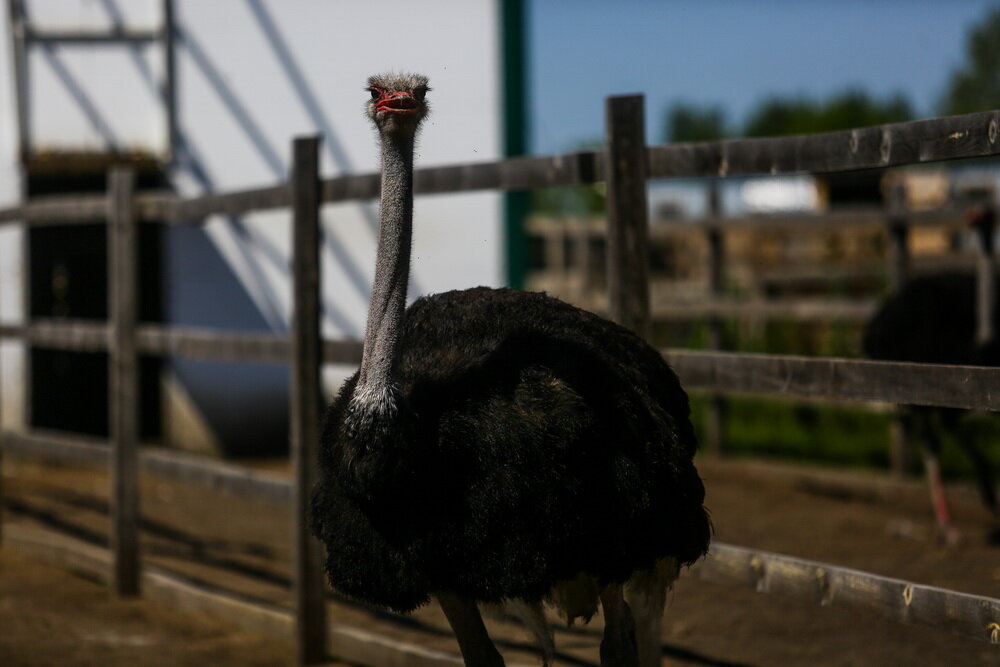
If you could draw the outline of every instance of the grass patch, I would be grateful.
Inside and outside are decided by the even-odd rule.
[[[889,441],[891,413],[858,407],[791,402],[749,397],[733,397],[728,399],[725,427],[725,451],[727,455],[761,457],[866,469],[887,470],[889,465]],[[960,421],[963,437],[974,438],[984,450],[996,469],[1000,469],[1000,419],[988,413],[969,413]],[[942,468],[945,475],[952,478],[970,478],[973,474],[971,462],[954,440],[946,436],[941,457]],[[693,422],[700,439],[703,439],[707,396],[693,394],[691,398]]]

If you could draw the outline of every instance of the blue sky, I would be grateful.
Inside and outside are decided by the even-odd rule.
[[[663,116],[671,104],[678,101],[721,105],[731,123],[740,124],[758,101],[772,94],[823,97],[852,86],[861,87],[882,98],[899,91],[911,100],[919,117],[933,116],[951,71],[962,61],[966,30],[999,3],[995,0],[838,0],[688,0],[527,0],[530,71],[531,147],[538,154],[573,150],[580,142],[602,136],[604,96],[640,92],[646,95],[648,140],[663,142]]]

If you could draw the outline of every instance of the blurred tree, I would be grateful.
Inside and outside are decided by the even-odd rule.
[[[665,126],[664,139],[669,142],[685,142],[717,140],[726,137],[725,118],[723,110],[717,106],[699,106],[682,102],[674,104],[668,111]]]
[[[941,112],[946,115],[961,114],[1000,108],[1000,8],[995,8],[986,15],[983,20],[972,28],[966,37],[966,53],[965,62],[953,73],[941,105]]]
[[[823,101],[815,101],[804,97],[792,98],[773,97],[764,101],[751,113],[744,130],[744,135],[750,137],[776,136],[833,131],[909,120],[913,116],[910,104],[900,93],[883,100],[874,99],[866,91],[859,89],[849,89]]]

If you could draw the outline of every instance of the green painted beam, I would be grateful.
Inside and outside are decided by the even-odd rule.
[[[505,157],[525,155],[528,150],[527,45],[526,0],[498,0],[500,4],[501,22],[503,125],[503,149]],[[528,248],[525,224],[529,209],[531,194],[527,192],[511,192],[504,195],[503,213],[504,218],[505,271],[507,285],[516,288],[523,288],[528,262]]]

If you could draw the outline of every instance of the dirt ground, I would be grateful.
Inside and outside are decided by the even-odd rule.
[[[0,550],[0,664],[8,666],[77,665],[274,665],[286,661],[292,649],[272,640],[238,632],[209,618],[184,615],[166,606],[142,599],[116,599],[105,586],[60,568],[40,563],[14,549]]]
[[[718,540],[832,563],[966,592],[1000,598],[1000,549],[988,543],[994,527],[972,490],[961,486],[949,490],[957,523],[964,537],[959,545],[949,548],[938,543],[926,491],[920,480],[898,482],[876,475],[740,460],[700,461]],[[704,582],[686,572],[676,586],[663,626],[664,663],[699,665],[1000,665],[1000,647],[921,627],[897,625],[864,610],[827,608]],[[291,649],[274,640],[244,635],[214,621],[182,617],[149,602],[112,600],[105,589],[67,572],[51,572],[5,549],[0,586],[0,664],[249,664],[289,664]],[[184,576],[287,607],[290,560],[288,507],[214,493],[210,490],[146,476],[143,483],[143,551],[148,561]],[[40,465],[8,457],[4,467],[8,522],[54,527],[97,545],[107,541],[106,476],[95,470]],[[441,650],[457,650],[441,613],[431,606],[403,619],[331,597],[330,619]],[[598,617],[587,627],[557,631],[558,665],[595,665],[601,624]],[[491,631],[509,662],[541,664],[520,627],[491,622]],[[281,463],[260,466],[281,475]]]

